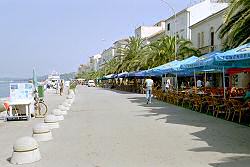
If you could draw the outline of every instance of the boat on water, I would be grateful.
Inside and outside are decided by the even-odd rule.
[[[46,81],[47,85],[47,87],[48,89],[52,88],[56,89],[58,84],[59,83],[61,79],[59,73],[55,71],[54,71],[49,75],[48,76],[48,77]]]

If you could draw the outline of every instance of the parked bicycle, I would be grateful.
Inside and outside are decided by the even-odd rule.
[[[47,114],[48,108],[43,99],[39,98],[38,94],[35,90],[35,99],[34,97],[35,103],[34,102],[35,112],[35,117],[43,117]]]

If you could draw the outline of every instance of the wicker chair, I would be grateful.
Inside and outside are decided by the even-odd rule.
[[[193,100],[192,105],[192,110],[197,111],[201,110],[200,109],[201,104],[202,102],[202,98],[199,96],[193,96],[192,102]]]
[[[184,104],[190,104],[190,95],[187,93],[186,92],[183,96],[182,103],[182,107],[184,107]]]
[[[231,100],[233,113],[232,120],[233,121],[235,117],[236,113],[238,116],[238,122],[241,123],[242,116],[245,114],[245,110],[246,111],[250,108],[247,106],[248,107],[244,107],[242,103],[239,101],[235,100]]]
[[[208,98],[207,105],[207,112],[206,112],[208,115],[211,110],[213,115],[214,115],[215,108],[217,104],[217,100],[214,98],[210,98],[209,100]]]
[[[230,105],[230,101],[226,99],[218,99],[217,102],[213,115],[217,117],[218,117],[219,114],[225,114],[225,117],[224,118],[226,119],[229,113]]]

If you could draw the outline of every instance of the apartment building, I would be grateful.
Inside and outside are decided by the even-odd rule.
[[[125,46],[128,44],[128,39],[124,38],[126,39],[121,39],[114,42],[112,46],[110,48],[106,49],[101,53],[101,57],[99,63],[99,69],[101,68],[108,62],[114,58],[121,58],[121,49],[126,47]]]
[[[90,70],[93,71],[98,71],[99,69],[99,63],[101,59],[102,55],[98,54],[97,55],[91,56],[89,61],[90,63]]]
[[[117,40],[117,41],[113,43],[114,51],[114,57],[116,57],[116,58],[121,56],[121,49],[126,47],[127,43],[128,45],[128,40],[126,37],[125,39]]]
[[[110,48],[103,50],[103,52],[101,54],[101,58],[99,62],[99,67],[100,69],[108,62],[113,59],[115,54],[115,50],[113,46],[110,47]]]
[[[173,36],[178,36],[185,39],[192,40],[191,30],[190,27],[195,24],[216,13],[228,7],[228,0],[204,0],[200,2],[177,13],[176,14],[176,18],[175,15],[174,15],[167,19],[166,20],[166,26],[165,31],[166,29],[166,35]]]
[[[206,18],[195,24],[190,27],[192,33],[191,38],[194,46],[200,50],[202,54],[208,53],[214,51],[218,51],[222,49],[222,41],[219,37],[219,29],[222,24],[223,24],[224,18],[223,18],[226,11],[226,9],[224,9]]]
[[[80,73],[89,72],[90,70],[90,66],[87,64],[80,64],[80,66],[78,68],[78,73]]]

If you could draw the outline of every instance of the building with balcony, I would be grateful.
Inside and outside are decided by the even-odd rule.
[[[78,73],[80,73],[89,72],[90,70],[90,66],[87,64],[80,64],[80,66],[78,68]]]
[[[128,43],[128,39],[126,38],[127,39],[122,39],[117,41],[113,43],[114,53],[114,57],[117,58],[121,57],[121,53],[122,55],[121,51],[124,47],[125,48]]]
[[[225,13],[226,9],[224,9],[206,18],[195,24],[190,27],[192,33],[191,37],[193,45],[200,50],[202,54],[205,54],[214,51],[218,51],[222,49],[222,41],[219,37],[219,30],[218,32],[219,27],[223,24],[223,17]]]
[[[99,63],[101,59],[102,56],[99,54],[95,55],[90,57],[90,62],[89,60],[90,64],[90,70],[93,71],[98,71],[99,69]]]
[[[178,36],[185,39],[191,40],[192,36],[190,27],[195,24],[220,11],[228,7],[228,0],[204,0],[200,2],[177,13],[176,14],[176,19],[174,15],[167,19],[166,20],[166,26],[165,31],[166,29],[166,35],[173,36]]]
[[[114,58],[115,54],[115,49],[113,46],[109,48],[104,50],[101,54],[101,57],[99,63],[99,67],[100,69],[108,62]]]
[[[128,39],[126,38],[124,39],[117,40],[116,42],[113,43],[113,44],[110,48],[106,49],[101,53],[101,57],[99,63],[99,69],[103,67],[103,66],[114,58],[118,58],[117,59],[121,58],[122,55],[121,50],[126,47],[126,46],[128,43]]]

